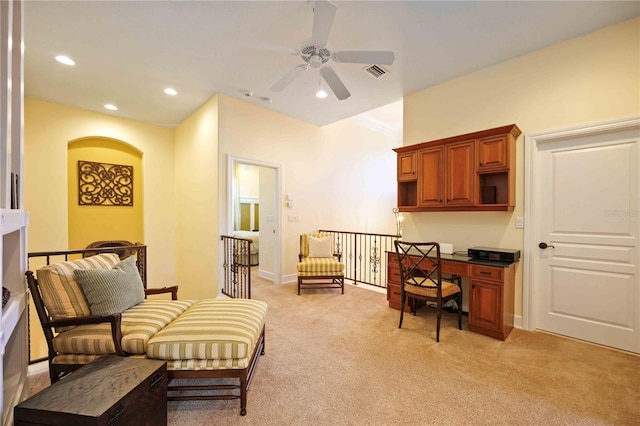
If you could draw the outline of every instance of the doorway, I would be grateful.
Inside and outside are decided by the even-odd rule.
[[[523,287],[523,327],[530,330],[539,329],[640,354],[640,288],[638,268],[640,257],[638,249],[640,214],[640,117],[618,121],[528,136],[525,187],[528,208],[525,212],[525,250],[526,258]]]
[[[276,284],[280,284],[282,279],[281,266],[281,183],[281,165],[255,160],[236,157],[229,155],[227,171],[227,208],[227,235],[236,235],[242,238],[252,238],[252,246],[257,249],[257,259],[251,263],[258,268],[258,276],[272,281]],[[245,186],[240,182],[244,176]]]

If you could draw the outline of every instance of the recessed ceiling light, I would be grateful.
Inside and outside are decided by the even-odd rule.
[[[71,65],[69,66],[75,65],[75,62],[70,58],[66,56],[62,55],[59,55],[55,57],[56,60],[61,63],[67,65]]]
[[[110,104],[106,104],[103,106],[107,109],[112,110],[118,110],[118,108],[114,105]]]
[[[171,88],[165,88],[164,91],[165,94],[173,96],[177,95],[177,91],[175,89]]]

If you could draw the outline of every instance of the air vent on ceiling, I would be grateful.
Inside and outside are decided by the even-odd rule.
[[[364,68],[364,71],[376,78],[378,78],[388,73],[389,72],[380,66],[374,64]]]

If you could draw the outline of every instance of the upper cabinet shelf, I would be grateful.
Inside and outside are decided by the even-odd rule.
[[[398,205],[399,211],[410,212],[433,211],[513,211],[515,205],[516,141],[521,132],[516,124],[510,125],[393,149],[397,154]]]

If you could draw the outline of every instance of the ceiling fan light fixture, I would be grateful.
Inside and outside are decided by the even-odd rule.
[[[320,89],[316,92],[315,96],[318,98],[323,99],[327,97],[328,96],[327,92],[322,89]]]

